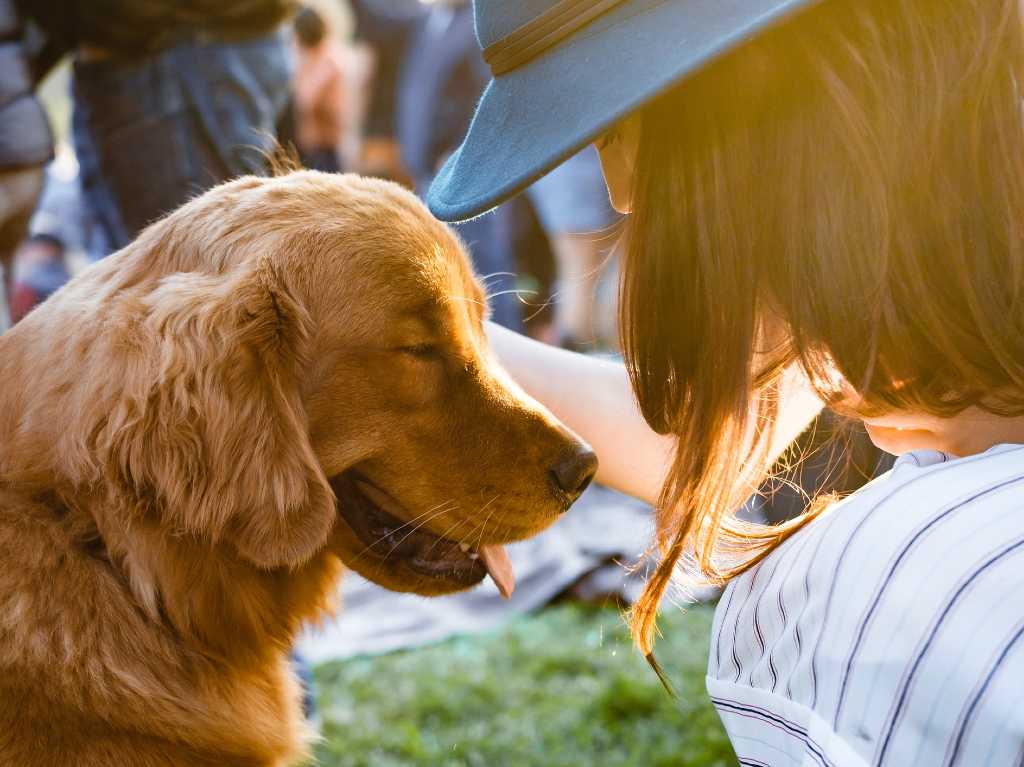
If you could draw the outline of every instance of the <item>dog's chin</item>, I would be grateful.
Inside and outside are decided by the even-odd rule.
[[[332,478],[330,483],[337,499],[339,523],[336,527],[335,547],[344,564],[364,577],[390,590],[433,596],[465,590],[478,584],[487,576],[487,570],[474,549],[459,542],[433,534],[413,521],[417,515],[406,513],[393,497],[357,473],[349,471]]]

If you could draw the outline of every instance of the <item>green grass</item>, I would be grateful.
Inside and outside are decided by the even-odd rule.
[[[704,682],[712,608],[696,607],[684,614],[673,610],[660,621],[664,634],[656,651],[680,698],[672,700],[631,644],[618,610],[564,605],[518,621],[484,636],[457,639],[423,649],[327,664],[316,670],[326,740],[316,751],[322,767],[717,767],[737,763],[705,691]]]

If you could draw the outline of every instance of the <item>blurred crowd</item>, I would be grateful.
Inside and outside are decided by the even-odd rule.
[[[469,0],[312,0],[301,6],[290,0],[0,0],[0,266],[5,274],[0,304],[0,329],[20,319],[82,268],[125,245],[148,223],[219,182],[247,173],[268,173],[281,147],[306,167],[326,172],[355,172],[392,179],[423,195],[441,165],[461,140],[489,74],[477,46]],[[589,147],[497,210],[457,227],[491,296],[493,319],[507,326],[577,351],[615,349],[613,241],[619,218],[610,207],[595,150]],[[69,126],[59,125],[62,102],[71,104]]]

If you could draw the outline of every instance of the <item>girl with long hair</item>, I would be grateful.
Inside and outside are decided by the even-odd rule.
[[[651,654],[658,606],[672,585],[729,584],[717,608],[707,685],[743,765],[1020,765],[1024,756],[1024,715],[1018,681],[1024,674],[1024,377],[1024,23],[1018,0],[659,0],[508,3],[478,0],[477,30],[494,75],[464,144],[440,174],[429,199],[436,214],[449,219],[474,215],[510,195],[590,140],[600,151],[612,201],[627,217],[621,325],[624,367],[549,348],[495,328],[490,343],[514,379],[592,443],[602,463],[598,480],[654,502],[661,561],[632,614],[632,633],[642,653]],[[899,457],[894,469],[845,499],[810,498],[805,514],[773,527],[743,521],[734,514],[823,405],[864,423],[875,445]]]

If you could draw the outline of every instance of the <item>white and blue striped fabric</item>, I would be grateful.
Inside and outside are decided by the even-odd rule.
[[[939,452],[919,451],[903,455],[892,470],[834,507],[729,586],[718,605],[711,641],[707,686],[742,765],[821,767],[1024,767],[1024,445],[999,445],[980,455],[956,459]]]

